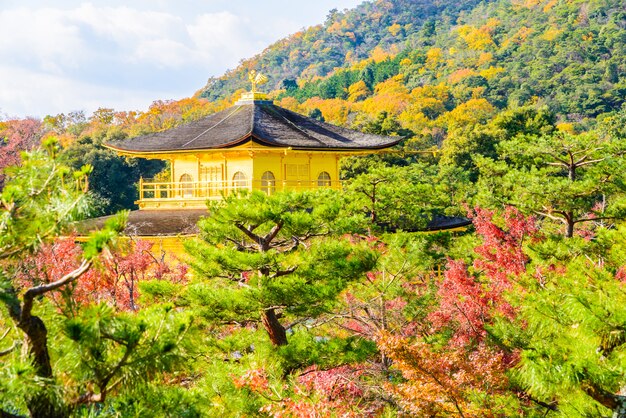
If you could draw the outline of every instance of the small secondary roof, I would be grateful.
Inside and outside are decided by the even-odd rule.
[[[130,211],[124,234],[132,236],[155,237],[186,235],[195,235],[199,233],[197,224],[200,219],[208,215],[207,209],[182,209],[160,210],[144,210]],[[427,224],[423,231],[443,231],[468,226],[472,221],[462,217],[454,217],[435,215]],[[79,235],[86,235],[92,231],[103,228],[105,223],[111,216],[104,216],[79,222],[74,228]]]
[[[111,149],[133,153],[153,153],[177,151],[194,151],[231,148],[252,141],[265,146],[309,150],[356,150],[379,149],[390,147],[400,142],[403,138],[369,134],[332,125],[291,111],[274,105],[271,101],[261,100],[236,102],[235,106],[201,119],[164,131],[105,144]]]

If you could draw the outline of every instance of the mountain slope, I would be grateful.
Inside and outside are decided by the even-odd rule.
[[[407,92],[426,86],[445,86],[451,98],[445,105],[447,111],[472,98],[483,98],[499,109],[512,105],[546,104],[564,120],[579,122],[620,108],[626,94],[626,6],[619,0],[500,0],[480,3],[476,2],[387,0],[367,3],[344,13],[332,12],[325,23],[295,34],[271,46],[261,54],[244,62],[236,69],[217,79],[212,79],[200,95],[212,100],[230,95],[238,88],[246,88],[246,71],[253,67],[270,75],[269,89],[285,89],[274,93],[276,98],[293,97],[300,103],[312,98],[348,100],[358,81],[365,83],[355,101],[378,96],[376,85],[395,76],[401,76],[401,83]],[[415,98],[407,98],[407,103],[413,103]]]
[[[374,50],[401,50],[408,37],[429,21],[454,21],[462,10],[470,10],[478,4],[479,0],[440,1],[426,0],[378,0],[365,2],[351,10],[340,12],[335,9],[330,11],[324,23],[296,33],[271,45],[260,54],[244,61],[235,69],[218,78],[210,78],[207,84],[201,91],[200,96],[212,100],[222,98],[241,88],[248,88],[247,72],[253,68],[266,74],[270,78],[269,86],[273,89],[280,88],[283,80],[308,79],[327,75],[335,69],[370,57]]]

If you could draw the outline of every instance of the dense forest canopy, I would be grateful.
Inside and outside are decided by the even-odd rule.
[[[194,98],[156,102],[143,113],[102,108],[89,116],[79,112],[0,122],[0,417],[46,417],[173,416],[354,417],[426,416],[431,417],[626,417],[626,160],[626,8],[617,0],[549,0],[439,1],[377,0],[343,12],[331,11],[326,21],[281,40],[200,90]],[[210,204],[196,237],[185,239],[185,254],[174,260],[152,243],[133,238],[119,239],[124,212],[80,244],[67,227],[78,218],[134,209],[139,177],[169,180],[163,162],[122,158],[102,146],[103,142],[165,130],[229,107],[244,89],[251,68],[268,74],[268,93],[276,104],[334,124],[372,133],[405,137],[390,154],[342,159],[342,189],[268,195],[247,191]],[[462,232],[421,233],[431,216],[468,216],[473,225]]]

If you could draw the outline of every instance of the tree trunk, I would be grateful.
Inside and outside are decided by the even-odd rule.
[[[27,335],[27,341],[28,347],[37,375],[44,378],[50,379],[53,377],[47,343],[47,328],[41,319],[36,316],[31,316],[25,321],[18,323],[18,327]],[[69,416],[66,410],[59,402],[55,402],[53,395],[45,391],[38,391],[29,395],[26,401],[32,418],[64,418]]]
[[[33,363],[37,376],[46,379],[52,379],[53,376],[47,342],[47,329],[43,321],[38,317],[31,314],[30,311],[32,304],[27,305],[26,311],[15,295],[16,293],[13,289],[10,293],[13,297],[4,301],[9,310],[9,314],[15,322],[18,328],[26,334],[26,341],[29,353]],[[30,392],[25,400],[29,411],[32,418],[64,418],[70,415],[62,403],[55,399],[53,394],[44,390]]]
[[[285,328],[279,322],[274,309],[268,309],[261,314],[262,322],[265,328],[269,335],[271,341],[273,345],[278,346],[287,345],[288,341],[287,342],[286,332]]]
[[[566,238],[572,238],[574,234],[574,228],[575,224],[574,220],[574,216],[573,212],[568,212],[565,217],[566,225]]]

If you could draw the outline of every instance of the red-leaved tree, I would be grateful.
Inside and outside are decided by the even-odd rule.
[[[28,118],[26,119],[19,119],[0,122],[0,189],[2,189],[4,182],[4,176],[2,173],[3,168],[18,164],[20,160],[20,153],[33,148],[38,145],[41,138],[41,122],[35,119]]]
[[[491,211],[476,208],[471,218],[482,243],[474,248],[475,258],[470,268],[463,260],[449,260],[443,279],[437,286],[435,303],[427,317],[431,328],[416,338],[386,333],[379,339],[379,348],[386,353],[405,380],[400,384],[388,386],[403,410],[413,415],[424,416],[447,416],[482,417],[507,415],[501,409],[502,404],[516,405],[517,390],[510,385],[506,372],[518,362],[518,353],[501,346],[490,338],[489,329],[498,317],[514,318],[515,311],[505,298],[505,292],[512,288],[512,279],[525,272],[528,258],[524,252],[524,242],[537,236],[534,219],[525,217],[513,208],[507,208],[502,218],[502,226],[498,226]],[[509,402],[501,402],[505,398],[509,398]],[[520,411],[507,411],[514,414]]]
[[[183,264],[167,263],[164,252],[155,256],[152,243],[144,240],[129,240],[122,243],[114,251],[103,253],[93,267],[78,280],[61,291],[52,293],[51,298],[58,307],[65,311],[75,313],[79,307],[85,304],[105,302],[121,310],[139,310],[138,300],[139,294],[138,284],[141,281],[155,279],[182,282],[186,281],[187,267]],[[22,281],[29,284],[53,282],[62,276],[63,272],[76,267],[80,262],[81,249],[72,236],[44,246],[36,255],[24,261],[21,276]]]

